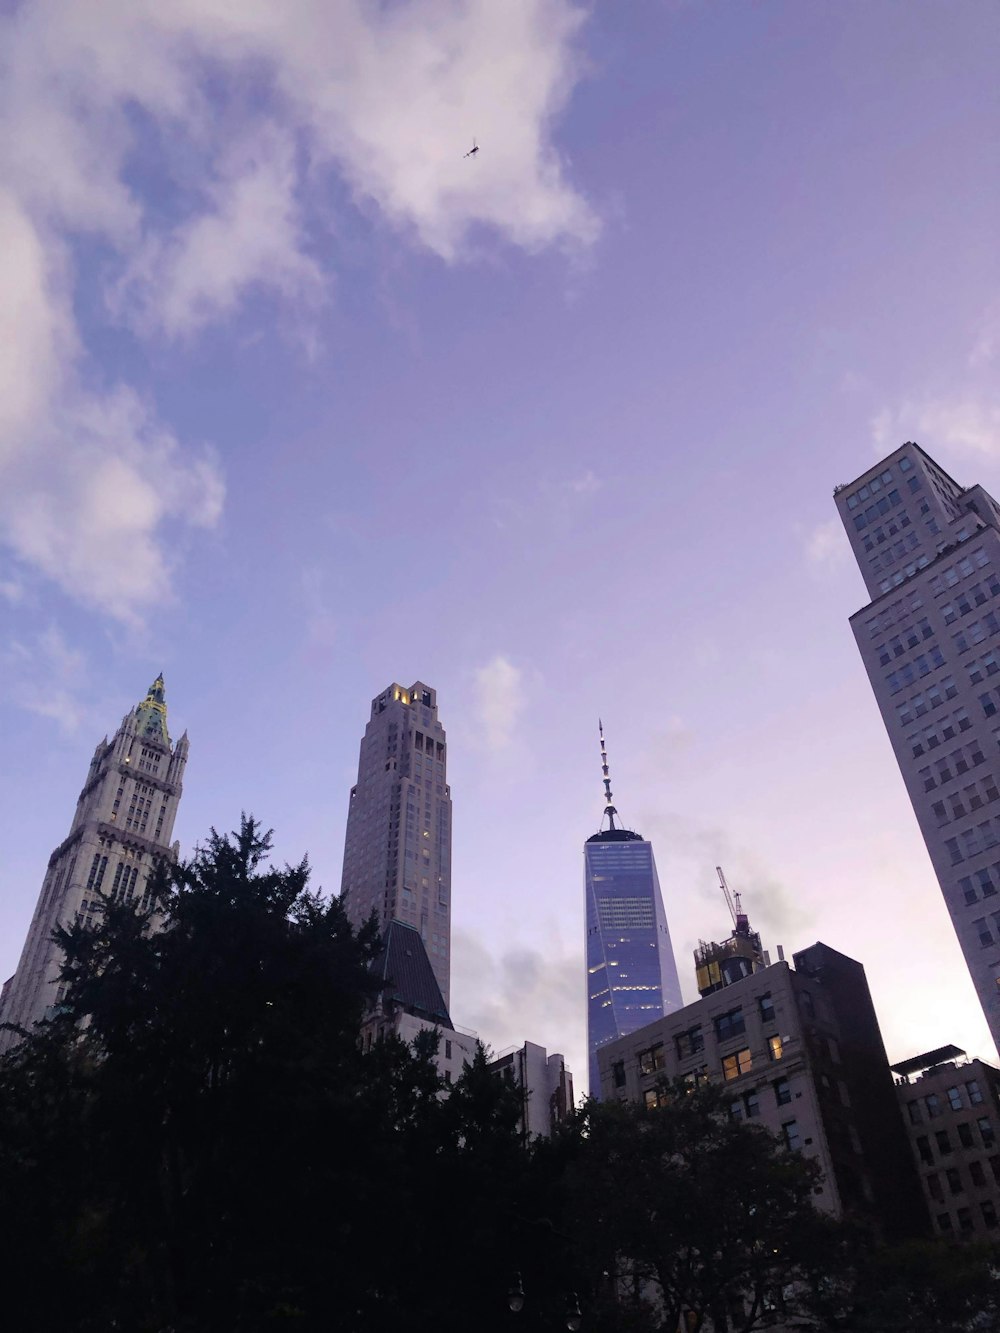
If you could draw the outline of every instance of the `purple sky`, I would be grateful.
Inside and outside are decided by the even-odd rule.
[[[499,1048],[527,1038],[564,1052],[585,1085],[581,845],[601,817],[597,714],[604,717],[616,799],[625,820],[653,840],[686,998],[694,998],[691,948],[729,928],[713,867],[721,862],[769,944],[796,950],[819,938],[865,962],[891,1059],[950,1042],[995,1058],[846,622],[865,597],[830,492],[906,439],[916,439],[960,481],[1000,493],[997,10],[992,0],[774,0],[574,5],[565,0],[285,1],[34,0],[0,20],[0,649],[5,687],[0,705],[0,974],[13,971],[50,851],[65,835],[93,747],[164,669],[173,735],[188,727],[193,747],[177,830],[183,847],[249,809],[276,828],[280,857],[310,853],[319,885],[338,888],[346,805],[370,698],[393,680],[433,684],[448,733],[455,814],[453,1017]]]

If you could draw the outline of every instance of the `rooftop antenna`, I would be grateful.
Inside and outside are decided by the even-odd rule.
[[[615,816],[617,812],[614,806],[609,771],[602,721],[599,717],[599,731],[603,778],[606,803],[604,813],[609,819],[609,827],[612,832],[615,828]]]

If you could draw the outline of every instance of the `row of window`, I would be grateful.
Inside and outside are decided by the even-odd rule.
[[[911,1123],[920,1123],[922,1119],[922,1107],[928,1119],[935,1118],[943,1113],[943,1104],[938,1093],[931,1093],[923,1097],[913,1099],[907,1103],[908,1116]],[[963,1098],[962,1090],[957,1084],[945,1090],[945,1095],[951,1110],[958,1111],[964,1109],[966,1102]],[[983,1096],[978,1080],[968,1080],[964,1085],[966,1099],[970,1106],[982,1104]]]
[[[853,511],[862,503],[881,491],[883,487],[890,485],[893,479],[891,466],[847,497],[846,502],[848,508]],[[909,471],[912,467],[911,459],[904,457],[900,462],[900,468],[901,472]]]
[[[1000,620],[995,613],[991,611],[980,620],[973,621],[952,636],[956,650],[960,653],[967,652],[971,647],[979,644],[1000,632]]]
[[[970,1207],[964,1206],[956,1209],[957,1230],[963,1234],[968,1234],[974,1231],[972,1211]],[[998,1225],[998,1220],[995,1204],[990,1200],[983,1200],[979,1205],[984,1224],[987,1228],[992,1229]],[[940,1231],[945,1234],[951,1234],[954,1229],[951,1216],[948,1212],[937,1214],[937,1224]]]
[[[732,1081],[742,1076],[750,1071],[752,1067],[752,1056],[749,1048],[743,1048],[724,1057],[721,1062],[724,1081]],[[767,1038],[766,1044],[769,1060],[778,1061],[782,1058],[783,1052],[782,1039],[778,1034]]]
[[[920,544],[920,538],[917,532],[909,532],[906,537],[893,542],[892,546],[877,554],[871,559],[871,567],[874,572],[890,568],[896,560],[905,557],[908,550],[915,550]]]
[[[878,518],[886,514],[901,503],[900,493],[896,488],[881,496],[872,504],[854,515],[854,524],[856,531],[861,531],[871,523],[877,522]],[[851,496],[847,501],[850,507],[850,500],[856,497]]]
[[[892,657],[900,657],[909,649],[917,647],[922,639],[926,640],[933,637],[934,632],[927,617],[923,617],[906,631],[904,644],[903,634],[895,635],[877,650],[880,654],[879,663],[883,666],[888,664]]]
[[[996,896],[1000,882],[1000,861],[976,871],[973,875],[961,877],[958,882],[963,894],[965,905],[971,905],[982,899]]]
[[[965,1184],[961,1170],[957,1167],[949,1167],[944,1170],[944,1180],[952,1197],[965,1193]],[[926,1188],[932,1199],[938,1202],[943,1202],[944,1198],[941,1178],[937,1172],[928,1174],[925,1178]],[[984,1168],[981,1162],[975,1161],[968,1165],[969,1178],[973,1187],[984,1188],[988,1185]]]
[[[923,599],[919,591],[914,591],[895,601],[881,610],[865,622],[870,638],[874,638],[896,625],[903,627],[911,615],[924,607]]]
[[[995,1133],[991,1120],[984,1116],[978,1118],[976,1122],[983,1147],[989,1149],[995,1145]],[[974,1148],[978,1146],[970,1123],[963,1122],[955,1126],[961,1148]],[[917,1152],[923,1164],[933,1164],[935,1160],[934,1153],[928,1136],[917,1136],[916,1141]],[[933,1135],[938,1154],[942,1157],[950,1155],[953,1149],[950,1133],[946,1130],[938,1130]]]
[[[899,690],[913,685],[918,677],[921,678],[946,665],[944,656],[937,644],[931,644],[926,653],[921,653],[895,671],[888,673],[885,678],[890,694],[897,694]]]
[[[974,738],[968,746],[961,747],[936,760],[932,764],[920,769],[918,774],[922,782],[924,793],[934,790],[938,785],[943,785],[985,762],[985,757],[978,738]]]
[[[990,563],[989,557],[983,548],[978,548],[962,558],[956,564],[948,566],[930,578],[928,585],[932,594],[937,595],[956,585],[964,578],[971,576],[977,568],[986,568]]]
[[[932,804],[932,810],[940,828],[955,819],[961,818],[981,808],[986,804],[1000,799],[1000,790],[993,775],[989,774],[977,781],[967,785]]]
[[[926,751],[936,749],[943,743],[954,739],[958,734],[971,729],[971,721],[965,708],[960,707],[947,716],[938,720],[936,725],[925,728],[924,732],[911,735],[908,739],[913,757],[921,757]]]
[[[910,725],[915,719],[925,715],[929,710],[939,707],[944,701],[954,699],[957,695],[958,691],[953,678],[948,676],[929,686],[925,690],[915,694],[905,702],[896,706],[898,720],[902,726]]]
[[[965,830],[957,837],[945,839],[944,843],[952,865],[960,864],[966,859],[997,845],[1000,840],[998,833],[1000,826],[1000,817],[995,817],[991,820],[985,820]]]
[[[761,1113],[761,1089],[757,1088],[734,1098],[730,1106],[730,1116],[737,1120],[758,1118]],[[790,1103],[793,1098],[788,1078],[780,1078],[769,1085],[774,1099],[775,1105],[779,1107]]]
[[[880,525],[875,528],[870,528],[864,537],[864,548],[866,553],[871,553],[878,545],[882,545],[889,539],[898,535],[901,529],[905,529],[911,525],[911,519],[905,511],[898,514],[893,514],[884,527]]]
[[[954,601],[941,606],[941,613],[946,624],[951,624],[958,618],[971,612],[974,607],[983,605],[992,597],[1000,596],[1000,578],[991,571],[985,575],[983,582],[977,582],[957,594]]]
[[[907,579],[913,577],[917,571],[926,567],[930,562],[930,558],[925,554],[921,554],[916,560],[908,563],[903,569],[899,570],[889,579],[882,580],[879,585],[881,594],[887,592],[894,586],[898,586]]]

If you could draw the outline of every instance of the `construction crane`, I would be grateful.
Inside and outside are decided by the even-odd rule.
[[[748,916],[743,912],[740,894],[738,890],[730,890],[721,866],[716,867],[721,888],[734,923],[737,932],[748,933],[749,929],[749,923]]]

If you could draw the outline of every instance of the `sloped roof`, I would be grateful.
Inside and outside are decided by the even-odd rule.
[[[419,931],[399,920],[392,920],[384,930],[382,950],[372,963],[372,971],[384,983],[383,1000],[394,1003],[415,1016],[428,1019],[449,1030],[454,1028]]]

